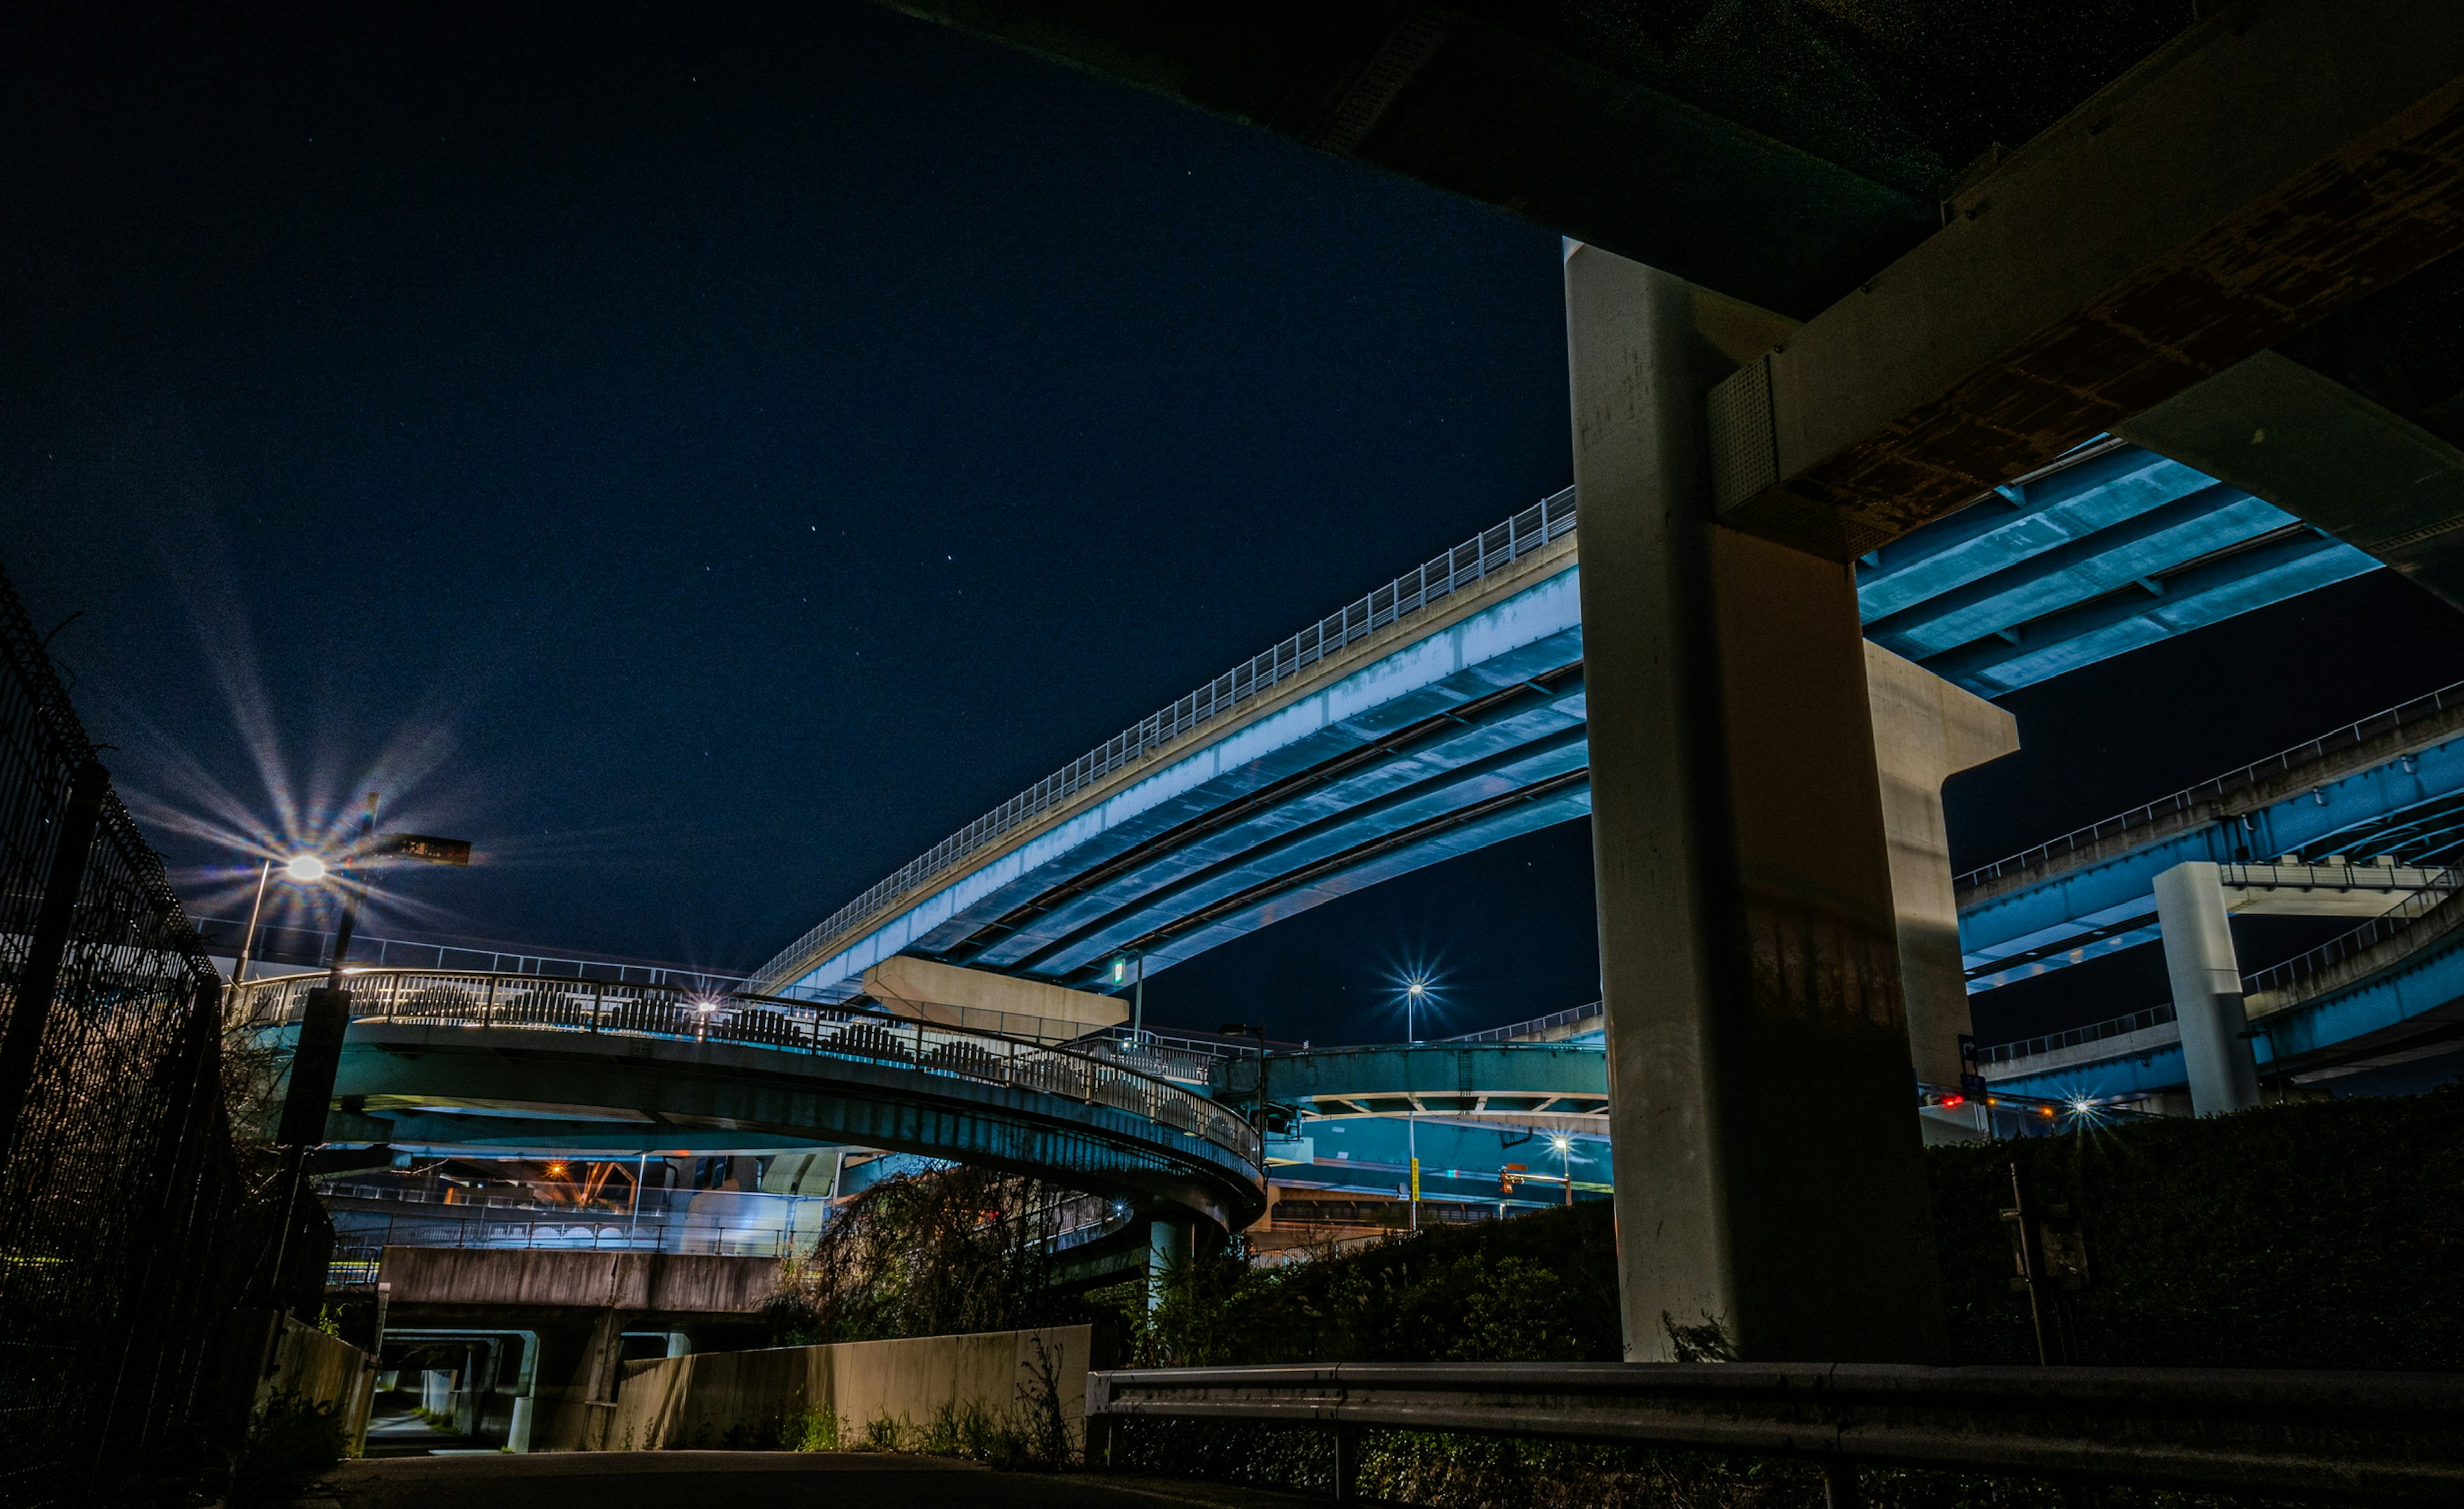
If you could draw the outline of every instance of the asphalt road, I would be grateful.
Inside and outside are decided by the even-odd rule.
[[[1119,1475],[1005,1473],[949,1459],[888,1454],[763,1452],[661,1452],[460,1455],[365,1459],[346,1462],[297,1503],[299,1509],[671,1509],[715,1500],[736,1509],[875,1509],[887,1502],[904,1509],[1323,1509],[1323,1501],[1295,1495],[1214,1483]]]

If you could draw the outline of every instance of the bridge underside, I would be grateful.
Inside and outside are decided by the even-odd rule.
[[[1235,1230],[1264,1208],[1254,1170],[1206,1142],[1099,1105],[1045,1094],[816,1055],[742,1045],[570,1032],[362,1021],[351,1027],[335,1090],[341,1111],[328,1127],[333,1139],[457,1148],[627,1154],[687,1151],[769,1151],[848,1145],[978,1163],[1050,1180],[1068,1188],[1196,1212]]]
[[[1577,573],[1571,551],[1466,617],[1438,620],[1365,669],[1347,667],[1325,688],[1165,759],[1135,784],[941,876],[934,887],[794,972],[794,994],[844,999],[867,967],[894,952],[1077,987],[1114,985],[1114,961],[1139,955],[1152,972],[1377,882],[1590,812]],[[2257,499],[2137,447],[2106,439],[1865,558],[1856,565],[1860,611],[1872,641],[1969,689],[1990,697],[2374,568],[2376,561]]]

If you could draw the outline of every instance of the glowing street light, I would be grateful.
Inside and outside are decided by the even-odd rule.
[[[1432,982],[1428,976],[1417,974],[1406,977],[1402,982],[1407,1022],[1407,1041],[1418,1042],[1416,1024],[1417,1010],[1430,999]]]
[[[328,873],[328,867],[322,859],[313,854],[300,854],[288,861],[283,867],[286,878],[296,883],[306,885],[318,884],[325,879]]]
[[[1564,1186],[1564,1204],[1571,1208],[1572,1202],[1571,1155],[1571,1137],[1562,1133],[1553,1135],[1551,1140],[1552,1148],[1561,1156],[1561,1168]]]

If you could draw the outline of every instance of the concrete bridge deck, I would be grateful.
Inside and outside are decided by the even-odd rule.
[[[1260,1138],[1246,1122],[1191,1090],[1092,1057],[985,1033],[867,1013],[744,997],[691,998],[662,988],[523,976],[474,976],[408,970],[352,973],[353,1013],[327,1127],[330,1139],[463,1150],[576,1149],[616,1154],[711,1148],[861,1146],[978,1163],[1049,1178],[1067,1187],[1193,1214],[1234,1230],[1264,1209]],[[235,987],[230,1007],[234,1021],[277,1042],[295,1036],[305,993],[323,977],[296,974]]]

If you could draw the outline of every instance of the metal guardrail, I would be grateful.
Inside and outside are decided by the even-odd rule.
[[[2340,961],[2395,936],[2452,898],[2464,881],[2464,876],[2450,868],[2440,884],[2415,892],[2387,911],[2300,954],[2245,977],[2243,984],[2245,996],[2269,992],[2280,992]]]
[[[1347,1455],[1356,1464],[1358,1428],[1460,1432],[1814,1458],[1836,1470],[1864,1464],[2098,1479],[2185,1489],[2402,1503],[2464,1500],[2464,1374],[2073,1367],[1938,1367],[1880,1364],[1615,1364],[1366,1365],[1122,1370],[1090,1374],[1086,1403],[1090,1418],[1195,1420],[1334,1429],[1337,1440],[1336,1498],[1349,1498]]]
[[[1604,1016],[1604,1000],[1595,1002],[1506,1026],[1437,1039],[1448,1043],[1470,1043],[1509,1041],[1559,1027]]]
[[[1126,1112],[1207,1141],[1256,1168],[1263,1153],[1259,1133],[1247,1122],[1186,1088],[1118,1064],[1024,1040],[868,1011],[750,995],[689,995],[665,987],[515,974],[369,970],[347,974],[354,1019],[443,1023],[730,1043],[879,1063],[980,1083],[1053,1094]],[[271,1027],[299,1020],[307,993],[324,983],[322,974],[294,974],[233,987],[228,1020],[240,1027]]]
[[[2249,787],[2269,776],[2287,774],[2343,749],[2349,749],[2438,712],[2464,706],[2464,683],[2457,683],[2375,714],[2251,764],[1958,876],[1954,886],[1964,888],[2084,847],[2106,837],[2151,825],[2159,820]]]
[[[1982,1063],[2001,1063],[2124,1035],[2176,1020],[2176,1008],[2169,1001],[2111,1019],[2015,1042],[1993,1045],[1980,1049],[1977,1057]]]
[[[886,910],[893,900],[1025,822],[1152,751],[1226,713],[1362,639],[1490,576],[1575,529],[1575,492],[1569,487],[1366,595],[1139,722],[973,821],[854,898],[763,966],[756,980],[772,989],[783,988],[814,961],[807,954]]]
[[[2344,959],[2397,935],[2451,899],[2464,885],[2464,872],[2451,868],[2439,872],[2439,880],[2410,895],[2392,908],[2310,950],[2243,977],[2244,997],[2285,990]],[[2115,1037],[2176,1020],[2175,1007],[2168,1001],[2124,1016],[2058,1033],[1981,1049],[1980,1061],[1998,1064]],[[2229,884],[2236,884],[2232,872],[2240,872],[2244,884],[2255,872],[2276,868],[2268,865],[2225,866]],[[2367,875],[2369,867],[2355,867],[2354,873]]]
[[[538,954],[526,951],[395,939],[356,932],[352,953],[363,966],[383,968],[420,968],[496,973],[517,973],[676,987],[690,991],[736,990],[751,982],[748,976],[680,966],[605,959],[587,959]],[[316,968],[330,962],[333,930],[268,925],[259,926],[257,962],[269,959],[269,941],[286,935],[313,943],[313,949],[293,952],[296,960],[305,951]],[[197,926],[226,928],[233,938],[245,929],[245,921],[229,918],[199,918]],[[257,977],[272,977],[273,972],[251,967]],[[399,951],[407,959],[395,960],[389,956]]]

